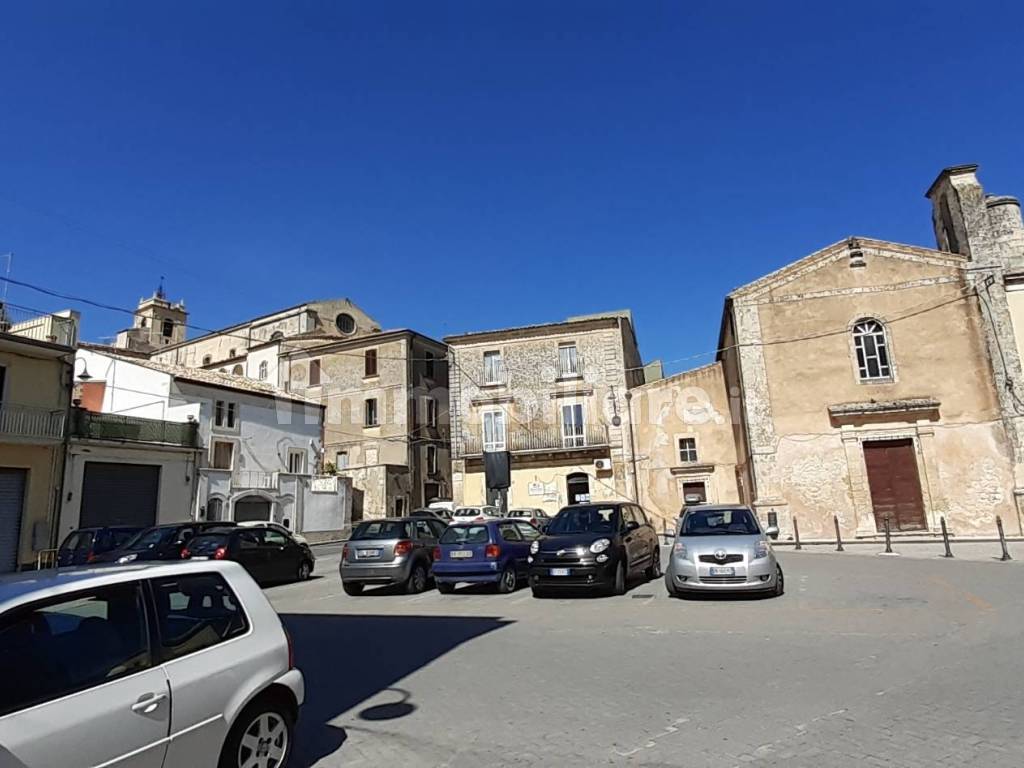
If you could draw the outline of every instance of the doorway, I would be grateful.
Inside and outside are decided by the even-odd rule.
[[[233,518],[235,522],[260,521],[272,521],[272,506],[269,500],[258,497],[248,497],[235,502]]]
[[[587,503],[590,502],[589,476],[585,473],[573,473],[568,475],[566,479],[567,487],[567,498],[569,504]]]
[[[914,444],[912,439],[886,441],[867,441],[862,443],[874,516],[877,530],[883,531],[888,517],[891,531],[909,531],[926,530],[927,526]]]
[[[684,506],[688,505],[703,504],[707,502],[707,494],[705,481],[689,481],[682,484],[683,500]]]

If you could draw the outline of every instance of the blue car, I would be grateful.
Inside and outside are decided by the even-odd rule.
[[[520,579],[526,578],[528,567],[527,561],[531,544],[542,536],[538,529],[526,522],[496,519],[482,522],[450,525],[445,531],[434,551],[433,574],[438,589],[442,594],[452,593],[457,583],[493,583],[501,593],[513,593]]]

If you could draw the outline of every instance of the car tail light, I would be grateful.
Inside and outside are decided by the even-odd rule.
[[[441,549],[439,546],[433,548],[433,560],[440,560],[442,556]]]
[[[532,525],[536,527],[538,524],[538,520],[535,518],[531,518],[530,523]]]
[[[180,555],[181,559],[188,559],[191,557],[191,553],[189,549],[185,548],[183,550],[182,548]]]
[[[394,547],[394,556],[403,556],[408,554],[412,551],[413,547],[412,541],[407,540],[403,540],[396,543]]]
[[[482,517],[476,517],[473,522],[484,522],[486,518]]]
[[[501,549],[499,545],[495,544],[488,544],[485,548],[485,557],[489,559],[495,559],[499,557],[501,553]]]
[[[294,643],[290,634],[286,628],[282,627],[286,635],[288,651],[288,665],[289,669],[295,669],[295,664]]]
[[[220,560],[225,559],[227,555],[227,547],[221,546],[217,547],[213,555],[213,559]]]
[[[342,559],[346,561],[349,559],[349,554],[350,550],[348,544],[344,544],[342,552]]]
[[[86,561],[87,563],[91,563],[95,561],[96,559],[96,555],[93,551],[89,551],[86,556]]]

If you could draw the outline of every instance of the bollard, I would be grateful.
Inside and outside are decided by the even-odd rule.
[[[1002,521],[1000,516],[996,516],[996,521],[1002,552],[1001,561],[1008,561],[1012,559],[1008,551]]]
[[[839,522],[838,517],[834,515],[834,523],[837,540],[836,552],[843,552],[844,548],[842,542]]]
[[[954,556],[951,550],[945,518],[944,516],[940,518],[941,531],[943,539],[945,551],[943,556],[947,558],[953,558]]]
[[[794,535],[795,539],[795,550],[801,550],[802,548],[797,520],[794,516],[792,523],[793,522]]]
[[[885,554],[892,554],[890,522],[890,518],[887,515],[884,519],[885,547]]]

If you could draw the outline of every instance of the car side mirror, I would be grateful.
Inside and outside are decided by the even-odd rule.
[[[778,539],[780,532],[778,526],[769,526],[765,532],[767,536],[773,540]]]
[[[627,524],[627,531],[631,532],[637,530],[640,526],[639,522],[633,521],[629,521]]]

